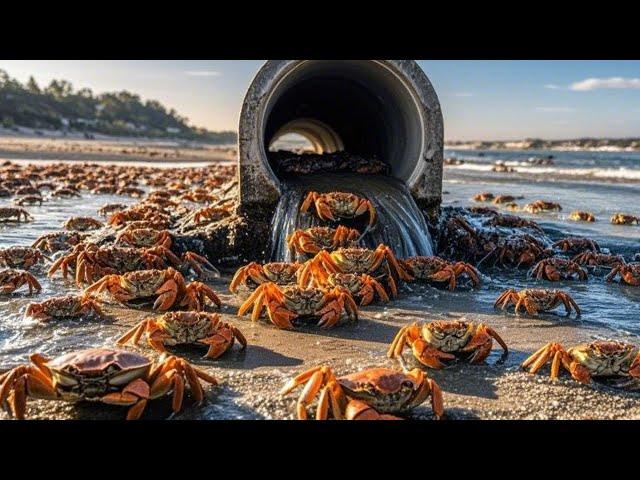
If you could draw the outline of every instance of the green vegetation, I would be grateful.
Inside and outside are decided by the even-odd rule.
[[[237,137],[235,132],[228,131],[216,132],[188,125],[188,119],[179,115],[174,109],[167,110],[161,103],[155,100],[142,101],[139,96],[126,91],[94,95],[90,89],[85,88],[75,91],[71,83],[64,80],[52,80],[48,86],[41,88],[32,76],[25,85],[12,78],[4,71],[0,69],[0,126],[8,129],[22,127],[126,136],[141,136],[155,138],[177,138],[218,143],[235,143]]]

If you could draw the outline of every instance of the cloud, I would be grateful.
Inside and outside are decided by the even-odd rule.
[[[535,107],[535,110],[542,112],[559,113],[566,113],[575,111],[575,108],[571,107],[555,106],[556,107],[550,106],[552,107]]]
[[[454,93],[453,96],[458,97],[472,97],[473,95],[472,93],[468,92],[457,92],[459,93]]]
[[[590,78],[577,82],[572,83],[569,87],[570,90],[579,91],[589,91],[597,89],[640,89],[640,78],[609,77],[611,78]]]
[[[201,70],[193,70],[189,71],[185,71],[184,73],[189,76],[202,77],[217,77],[222,75],[221,73],[217,71]]]

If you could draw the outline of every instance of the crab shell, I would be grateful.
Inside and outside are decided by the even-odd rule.
[[[386,368],[372,368],[337,378],[338,382],[348,397],[365,402],[376,410],[382,413],[394,413],[410,409],[416,406],[413,402],[421,386],[417,380],[411,376],[395,370]]]
[[[438,350],[448,353],[460,351],[470,340],[474,332],[474,325],[468,322],[456,320],[454,321],[437,321],[425,323],[422,328],[422,336],[427,343]]]
[[[98,400],[107,393],[117,391],[135,379],[147,377],[152,363],[148,358],[138,354],[121,350],[95,348],[69,353],[48,361],[45,365],[52,374],[55,388],[62,397],[71,400]]]
[[[156,320],[157,324],[171,337],[172,344],[188,344],[195,343],[211,334],[211,320],[213,316],[217,316],[217,314],[211,314],[203,312],[167,312]]]
[[[640,348],[634,345],[622,342],[612,341],[604,341],[600,340],[586,344],[582,344],[569,349],[567,353],[577,362],[586,367],[590,372],[592,376],[626,376],[633,362],[640,352]]]
[[[287,308],[301,316],[310,315],[314,315],[319,306],[321,305],[325,297],[325,292],[321,289],[312,287],[306,288],[295,286],[282,287],[281,290],[284,295],[284,302]]]

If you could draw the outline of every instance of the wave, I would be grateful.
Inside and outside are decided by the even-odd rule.
[[[634,169],[625,167],[613,168],[567,168],[548,166],[532,166],[523,162],[504,162],[505,165],[516,167],[517,171],[514,174],[522,173],[526,173],[542,175],[547,174],[588,178],[618,179],[625,180],[636,180],[640,181],[640,169]],[[461,165],[450,165],[446,167],[448,169],[491,172],[494,165],[487,163],[472,163],[468,162]]]

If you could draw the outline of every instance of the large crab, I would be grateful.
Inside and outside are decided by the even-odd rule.
[[[258,286],[264,283],[271,282],[280,285],[295,284],[298,280],[298,273],[303,265],[299,263],[274,262],[268,263],[262,265],[255,262],[251,262],[237,270],[230,283],[229,290],[233,293],[237,293],[240,286],[243,286],[250,290],[254,290]]]
[[[416,369],[406,372],[385,368],[371,368],[337,378],[330,367],[321,366],[310,369],[289,380],[280,392],[284,396],[300,385],[305,385],[298,399],[296,408],[298,420],[308,419],[307,408],[320,392],[315,418],[321,420],[329,418],[355,420],[396,420],[401,419],[393,414],[406,412],[422,404],[430,397],[432,409],[436,418],[441,418],[444,413],[442,393],[435,381],[427,377],[423,371]]]
[[[26,210],[22,208],[6,207],[0,207],[0,222],[5,222],[12,221],[19,222],[22,220],[25,222],[33,220],[33,218]]]
[[[116,244],[126,245],[139,248],[161,246],[169,249],[172,245],[172,238],[168,230],[142,229],[132,229],[128,227],[120,232],[116,238]]]
[[[143,334],[146,336],[148,343],[152,348],[160,352],[166,352],[165,346],[186,345],[203,345],[209,347],[205,357],[213,359],[217,358],[230,349],[237,339],[243,350],[248,345],[245,338],[238,328],[226,322],[221,321],[220,315],[216,313],[202,312],[167,312],[161,316],[157,318],[143,320],[117,340],[117,344],[125,344],[130,341],[137,346]]]
[[[311,287],[306,288],[297,286],[279,286],[273,283],[263,283],[254,291],[240,307],[238,311],[238,317],[243,315],[253,307],[251,318],[256,322],[265,310],[272,323],[280,329],[293,329],[292,320],[301,317],[309,317],[318,318],[318,327],[329,328],[338,323],[344,315],[352,321],[357,321],[358,317],[357,305],[348,290],[338,287],[330,289]]]
[[[572,211],[568,217],[568,219],[574,221],[595,222],[595,217],[592,213],[584,211]]]
[[[560,290],[542,289],[525,289],[518,291],[512,289],[508,289],[501,294],[494,303],[494,308],[499,307],[504,310],[511,305],[515,305],[515,312],[517,315],[522,308],[526,310],[529,315],[536,315],[541,311],[551,311],[562,303],[565,308],[567,316],[571,314],[573,308],[577,315],[581,316],[581,311],[578,305],[570,295]]]
[[[74,231],[63,231],[59,232],[54,232],[41,235],[31,246],[32,247],[47,253],[54,253],[63,250],[67,250],[73,248],[81,242],[87,237],[86,233]]]
[[[623,225],[640,224],[640,217],[632,215],[621,213],[616,213],[611,217],[610,222],[615,225]]]
[[[401,328],[390,345],[387,354],[388,358],[397,359],[404,368],[405,364],[403,353],[406,347],[411,348],[414,357],[422,364],[431,368],[439,369],[445,366],[442,360],[449,361],[458,358],[465,358],[469,363],[476,364],[484,361],[491,351],[494,338],[504,350],[503,356],[508,355],[508,348],[506,344],[496,331],[483,323],[478,324],[462,320],[443,320],[425,323],[420,326],[417,322]]]
[[[619,264],[613,267],[610,273],[605,278],[607,282],[612,282],[619,274],[621,282],[633,286],[640,286],[640,262],[633,262],[635,263]]]
[[[381,244],[374,250],[364,248],[354,247],[340,248],[332,252],[320,251],[314,258],[307,262],[301,270],[298,284],[307,285],[314,281],[322,284],[326,282],[326,277],[331,273],[344,273],[367,274],[377,278],[383,275],[387,278],[387,282],[393,296],[397,296],[397,286],[393,275],[405,281],[410,281],[414,278],[404,269],[388,246]]]
[[[313,205],[314,205],[317,216],[322,220],[335,222],[339,219],[352,219],[368,212],[369,216],[369,226],[374,226],[376,219],[376,211],[372,203],[368,200],[352,193],[342,192],[337,192],[319,193],[311,190],[307,195],[301,205],[300,211],[304,213]]]
[[[102,222],[90,217],[71,217],[63,223],[62,227],[67,230],[80,231],[86,231],[99,229],[103,227]]]
[[[140,270],[119,275],[115,274],[107,275],[87,288],[84,292],[88,294],[107,292],[119,302],[124,303],[139,299],[151,299],[155,297],[154,309],[164,311],[174,306],[185,307],[190,310],[204,310],[208,298],[220,308],[221,303],[215,291],[208,286],[201,282],[193,282],[186,284],[184,277],[177,271],[171,267],[164,270],[153,269],[149,270]]]
[[[159,210],[150,206],[133,206],[124,210],[118,211],[109,217],[107,223],[114,228],[119,228],[133,221],[147,221],[168,222],[170,221],[170,217]]]
[[[577,237],[566,237],[554,243],[553,247],[559,248],[562,252],[575,254],[588,251],[593,252],[600,252],[600,247],[596,241],[587,238]]]
[[[559,343],[548,343],[525,360],[521,367],[525,369],[529,368],[530,373],[535,373],[547,363],[551,361],[551,371],[550,375],[552,379],[557,379],[561,367],[565,368],[575,380],[588,385],[593,377],[621,377],[628,380],[640,379],[640,348],[632,344],[618,341],[604,340],[597,340],[590,343],[582,344],[567,350]]]
[[[366,274],[338,273],[330,273],[326,279],[326,283],[318,283],[316,278],[312,286],[328,288],[341,287],[347,289],[356,300],[359,300],[359,305],[364,306],[371,304],[376,296],[384,302],[388,302],[390,298],[384,287],[374,278]]]
[[[304,230],[296,230],[286,239],[290,250],[298,254],[308,254],[315,255],[321,250],[325,250],[332,251],[340,247],[346,247],[355,243],[360,236],[360,232],[355,229],[351,229],[341,225],[336,228],[326,227],[314,227]]]
[[[470,264],[463,262],[450,262],[439,257],[433,256],[415,256],[399,261],[405,269],[415,280],[428,282],[447,283],[449,290],[454,290],[456,286],[458,278],[463,275],[467,276],[475,288],[480,284],[480,279],[479,272]]]
[[[195,211],[188,217],[187,224],[198,225],[215,222],[232,215],[233,213],[233,206],[230,204],[222,204],[220,205],[205,206]]]
[[[10,269],[0,270],[0,293],[4,294],[8,294],[12,293],[24,285],[27,285],[29,289],[29,296],[34,292],[32,291],[40,292],[42,288],[37,279],[30,273],[24,270]]]
[[[624,258],[620,255],[597,253],[586,251],[575,256],[572,260],[581,266],[594,267],[600,267],[613,268],[619,265],[623,265],[626,263]]]
[[[185,360],[174,356],[164,357],[155,362],[143,355],[122,350],[108,349],[89,349],[69,353],[50,360],[39,354],[31,355],[29,364],[16,367],[0,376],[0,402],[13,417],[24,420],[28,397],[49,400],[61,400],[71,402],[88,401],[129,407],[126,419],[133,420],[140,418],[148,401],[172,394],[172,408],[175,413],[181,410],[186,383],[197,402],[202,402],[204,394],[200,379],[217,386],[217,380],[212,376],[192,366]]]
[[[562,207],[557,203],[549,201],[537,200],[537,201],[527,204],[523,207],[523,211],[531,213],[537,213],[553,211],[561,211]]]
[[[582,280],[586,280],[588,276],[587,272],[579,265],[575,262],[571,260],[560,258],[550,258],[539,261],[528,274],[538,280],[543,279],[550,281],[554,281],[567,280],[575,278]]]
[[[96,301],[87,295],[78,295],[71,294],[63,296],[49,298],[41,302],[31,303],[26,307],[25,316],[42,321],[47,321],[55,319],[70,318],[78,318],[94,314],[102,317],[103,313],[100,307]]]
[[[11,268],[19,268],[28,270],[35,265],[44,261],[44,259],[49,259],[41,251],[31,247],[13,246],[14,247],[0,248],[0,266]]]
[[[494,265],[504,266],[529,267],[537,261],[551,253],[538,239],[528,234],[516,233],[500,239],[483,259],[478,264],[488,261]]]

